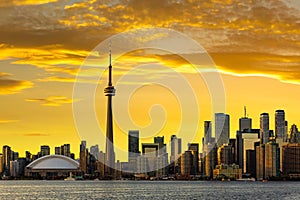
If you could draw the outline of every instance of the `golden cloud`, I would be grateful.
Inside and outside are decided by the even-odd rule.
[[[18,93],[25,89],[31,88],[33,85],[33,83],[29,81],[19,80],[11,79],[8,77],[12,76],[11,74],[3,73],[0,72],[0,95],[5,95]]]
[[[64,104],[70,104],[75,101],[73,100],[63,96],[51,96],[47,98],[38,98],[26,99],[26,101],[31,102],[38,102],[45,106],[60,106]]]
[[[38,67],[50,72],[61,72],[69,74],[76,75],[78,70],[78,66],[80,66],[82,62],[90,52],[81,50],[73,50],[63,49],[61,45],[51,45],[34,48],[17,48],[4,44],[0,44],[0,60],[6,60],[15,58],[18,60],[13,61],[12,64],[31,65]]]
[[[20,121],[18,120],[0,120],[0,124],[13,123]]]
[[[31,137],[34,136],[32,137],[41,136],[50,136],[50,134],[46,133],[25,133],[21,135],[25,136],[29,136]]]

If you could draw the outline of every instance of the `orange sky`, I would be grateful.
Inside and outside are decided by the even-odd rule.
[[[226,113],[230,114],[231,132],[232,138],[238,128],[238,120],[243,114],[243,105],[247,106],[249,117],[253,118],[253,128],[259,128],[259,113],[270,112],[270,126],[273,130],[275,109],[285,109],[288,123],[299,125],[300,67],[300,3],[296,0],[270,0],[254,1],[250,0],[204,1],[182,0],[121,0],[117,1],[51,0],[36,1],[24,0],[0,1],[0,137],[0,145],[7,144],[23,155],[25,150],[29,150],[34,154],[38,152],[41,145],[47,144],[51,146],[52,154],[54,147],[70,142],[72,151],[78,156],[80,141],[85,134],[77,132],[73,116],[72,104],[79,104],[85,100],[73,98],[73,88],[79,68],[88,55],[92,55],[91,60],[85,60],[93,68],[76,81],[95,85],[95,115],[100,129],[105,129],[106,101],[103,92],[106,82],[106,77],[89,78],[98,73],[97,65],[106,66],[108,60],[105,54],[97,54],[94,48],[106,39],[115,34],[139,28],[165,28],[183,33],[198,42],[211,56],[222,79],[226,98]],[[115,126],[115,142],[117,149],[117,159],[126,160],[127,129],[141,129],[142,142],[150,142],[154,136],[165,135],[167,143],[171,134],[179,134],[186,143],[188,135],[194,138],[194,142],[201,143],[204,120],[213,120],[211,94],[203,78],[193,71],[190,63],[169,52],[146,51],[142,49],[135,52],[131,52],[117,58],[113,56],[114,74],[114,81],[117,91],[114,101],[114,114],[116,119]],[[151,83],[162,79],[166,76],[171,77],[169,73],[163,73],[156,68],[156,64],[178,71],[193,89],[199,111],[199,119],[187,116],[188,122],[182,125],[181,121],[183,112],[180,107],[181,100],[174,90]],[[131,79],[127,81],[125,75],[142,65],[146,65],[151,68],[133,72],[141,80],[148,80],[149,84],[145,84],[133,93],[128,104],[123,105],[124,90],[118,90],[125,85],[137,84]],[[93,145],[97,142],[104,151],[104,142],[100,140],[88,140],[88,145]],[[184,94],[188,94],[189,89],[178,83],[176,88]],[[159,34],[152,37],[141,39],[153,41],[165,37]],[[129,125],[125,119],[129,112],[133,125]],[[121,112],[122,105],[128,108],[128,112]],[[93,131],[86,127],[86,136]],[[187,127],[179,133],[180,126]],[[192,51],[184,53],[192,56]],[[199,126],[196,130],[192,130],[194,126]],[[183,149],[187,146],[184,142]]]

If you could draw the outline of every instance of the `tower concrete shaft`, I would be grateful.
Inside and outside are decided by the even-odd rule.
[[[109,70],[108,85],[104,90],[105,96],[109,97],[108,98],[107,107],[107,116],[106,135],[106,175],[111,177],[114,175],[115,155],[114,150],[113,131],[113,123],[112,104],[112,98],[115,94],[115,89],[113,85],[112,84],[112,72],[111,57],[111,53],[110,51],[109,60],[110,63],[108,68]]]

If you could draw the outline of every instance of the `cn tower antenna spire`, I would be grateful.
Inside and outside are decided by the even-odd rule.
[[[247,115],[246,106],[244,106],[244,118],[247,118]]]
[[[111,40],[109,43],[109,64],[111,67],[112,59],[111,46]]]

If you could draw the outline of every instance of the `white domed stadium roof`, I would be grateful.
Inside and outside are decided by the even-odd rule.
[[[27,168],[37,170],[42,169],[40,170],[46,169],[57,170],[66,169],[75,170],[79,168],[79,163],[76,161],[66,156],[60,155],[47,155],[35,160],[25,167]]]

